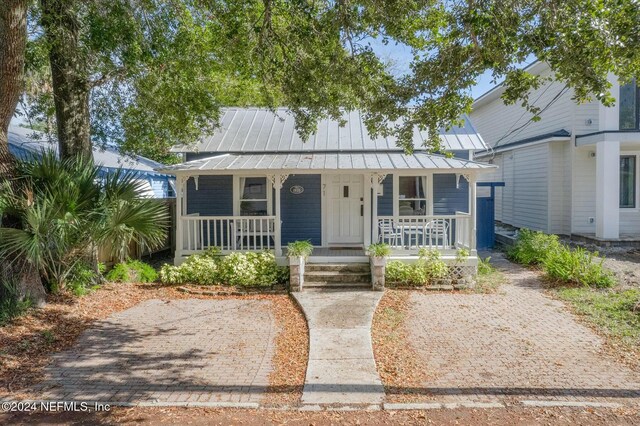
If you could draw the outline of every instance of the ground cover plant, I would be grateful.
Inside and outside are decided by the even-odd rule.
[[[574,248],[560,243],[558,236],[546,234],[542,232],[520,229],[514,246],[508,250],[507,255],[514,262],[530,266],[538,266],[542,268],[549,279],[558,284],[589,286],[601,288],[614,286],[615,282],[614,275],[603,267],[603,259],[599,258],[597,252],[592,253],[580,247]]]
[[[139,260],[130,260],[130,261],[118,263],[107,273],[105,277],[108,281],[115,282],[135,282],[148,283],[155,282],[159,275],[153,267]]]

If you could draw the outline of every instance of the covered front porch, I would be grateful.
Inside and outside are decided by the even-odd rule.
[[[360,262],[369,260],[365,251],[372,242],[383,242],[392,246],[392,258],[415,261],[421,248],[435,249],[441,252],[444,259],[455,257],[459,249],[465,249],[473,259],[476,255],[475,186],[477,173],[492,166],[467,160],[420,153],[409,156],[399,153],[387,154],[349,154],[348,168],[343,155],[334,154],[335,164],[329,164],[327,154],[318,159],[318,154],[276,155],[266,159],[267,155],[222,155],[189,162],[168,169],[177,175],[176,248],[175,263],[179,264],[189,255],[216,247],[223,252],[272,250],[280,263],[286,263],[286,244],[297,240],[310,240],[315,247],[309,263]]]

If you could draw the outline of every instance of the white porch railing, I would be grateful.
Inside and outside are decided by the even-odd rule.
[[[189,254],[215,247],[220,248],[223,252],[240,251],[256,251],[275,248],[276,239],[275,230],[275,216],[208,216],[188,215],[182,217],[182,254]]]
[[[378,241],[389,244],[394,249],[416,249],[423,248],[444,250],[461,248],[474,249],[473,244],[474,239],[472,235],[473,227],[470,213],[457,212],[453,215],[409,216],[378,216]]]

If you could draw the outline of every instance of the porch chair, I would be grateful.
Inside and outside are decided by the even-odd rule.
[[[382,243],[386,243],[392,246],[398,246],[399,238],[401,242],[403,236],[401,232],[395,228],[393,220],[389,219],[380,219],[378,224],[379,230],[378,242]]]
[[[449,224],[446,220],[442,219],[435,219],[428,222],[425,226],[425,236],[428,237],[430,246],[445,248],[449,247],[450,244],[449,239]]]

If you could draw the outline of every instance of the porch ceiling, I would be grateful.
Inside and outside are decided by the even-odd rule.
[[[439,155],[417,152],[412,155],[390,152],[376,152],[348,153],[299,153],[277,154],[224,154],[164,167],[158,170],[163,173],[234,171],[256,172],[277,170],[293,172],[339,170],[384,171],[405,170],[426,170],[474,171],[491,170],[497,166],[489,164],[456,158],[449,158]]]

